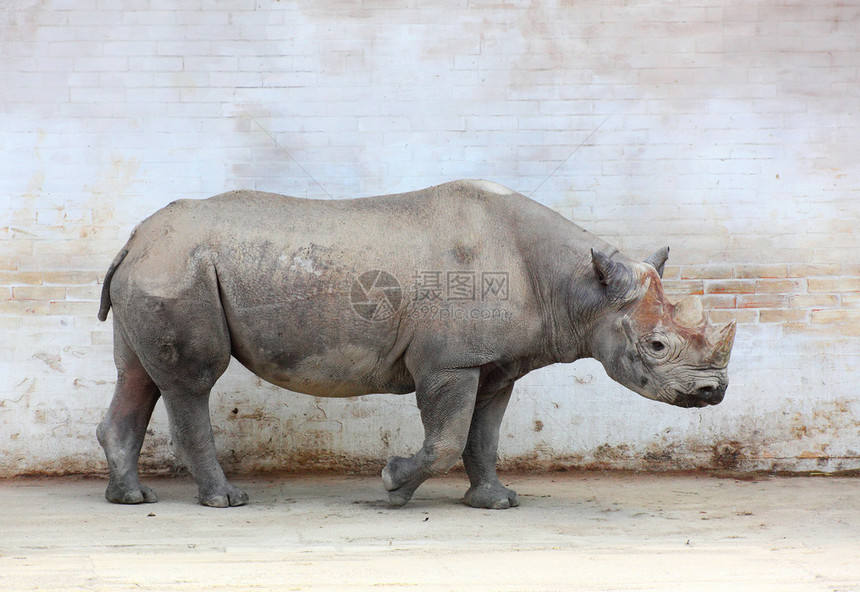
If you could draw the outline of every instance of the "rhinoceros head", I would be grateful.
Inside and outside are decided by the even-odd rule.
[[[592,263],[608,303],[596,323],[592,345],[592,353],[603,365],[610,377],[644,397],[682,407],[701,407],[718,404],[723,399],[728,383],[727,368],[735,334],[735,322],[719,327],[705,323],[699,299],[691,296],[674,303],[670,302],[663,291],[661,276],[669,250],[665,248],[651,256],[643,263],[613,261],[598,251],[592,250]]]

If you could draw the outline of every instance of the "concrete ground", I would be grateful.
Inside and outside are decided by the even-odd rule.
[[[705,477],[582,473],[555,473],[547,475],[506,475],[502,480],[520,492],[521,507],[505,511],[476,510],[457,503],[467,484],[464,475],[456,474],[427,482],[408,506],[397,509],[388,506],[379,478],[320,475],[270,475],[234,480],[252,496],[250,506],[218,510],[195,505],[195,486],[187,479],[148,479],[161,498],[158,504],[119,507],[103,500],[103,480],[61,478],[0,481],[0,590],[175,591],[299,590],[542,591],[556,590],[813,591],[860,591],[860,478],[767,478],[751,481]]]

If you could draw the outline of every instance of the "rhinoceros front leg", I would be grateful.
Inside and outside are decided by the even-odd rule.
[[[398,457],[391,458],[382,473],[383,482],[392,504],[399,506],[405,505],[411,498],[418,486],[431,476],[447,472],[460,457],[466,444],[477,392],[479,369],[454,369],[434,372],[417,381],[416,397],[425,431],[425,438],[422,448],[414,455],[408,458]]]
[[[513,384],[485,398],[479,396],[474,413],[466,446],[463,452],[463,460],[471,485],[465,496],[463,501],[472,507],[498,509],[505,509],[519,505],[517,493],[502,485],[497,476],[496,469],[500,425],[512,392]]]

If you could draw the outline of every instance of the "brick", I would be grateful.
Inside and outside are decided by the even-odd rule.
[[[783,295],[759,294],[742,294],[737,296],[737,308],[786,308],[788,305],[788,298]]]
[[[74,66],[69,69],[80,72],[109,72],[124,71],[128,70],[129,63],[128,58],[122,57],[89,56],[74,58]]]
[[[704,286],[704,294],[753,294],[756,290],[756,282],[753,280],[716,280],[714,281],[705,281]]]
[[[702,296],[702,305],[704,309],[731,309],[737,307],[737,298],[735,295],[721,294],[711,294]]]
[[[702,282],[695,280],[667,280],[663,282],[663,286],[666,293],[671,294],[682,294],[699,295],[703,293]]]
[[[828,294],[802,294],[789,296],[789,306],[792,308],[802,309],[815,308],[831,308],[840,306],[841,302],[839,296]],[[841,298],[844,300],[845,296]]]
[[[794,248],[785,248],[781,249],[773,248],[762,250],[760,263],[774,263],[787,261],[806,262],[810,262],[816,257],[810,249]]]
[[[59,301],[57,302],[50,302],[48,314],[52,315],[75,316],[95,316],[98,307],[95,302],[75,301]]]
[[[758,320],[758,310],[750,309],[745,310],[713,310],[707,311],[707,318],[710,323],[719,324],[723,324],[728,322],[735,321],[739,324],[755,324]]]
[[[671,265],[667,264],[664,269],[663,280],[676,280],[680,279],[680,266]],[[576,219],[575,215],[572,219]]]
[[[8,272],[0,271],[0,285],[9,286],[34,285],[41,285],[43,282],[43,274],[39,272]]]
[[[808,291],[811,293],[817,293],[822,292],[827,293],[860,292],[860,278],[829,278],[825,279],[819,278],[810,278],[808,281]]]
[[[82,301],[93,302],[99,300],[101,292],[101,285],[91,284],[93,285],[77,286],[67,286],[66,291],[66,298],[71,301]]]
[[[846,323],[810,324],[806,322],[800,323],[788,323],[783,326],[783,331],[786,336],[800,336],[806,339],[832,340],[838,337],[856,337],[860,336],[860,323]],[[828,353],[841,350],[842,348],[826,347],[822,349],[822,353]]]
[[[0,315],[24,315],[28,316],[37,315],[48,315],[50,302],[37,300],[28,301],[20,300],[0,300]]]
[[[46,271],[41,273],[42,279],[46,285],[83,285],[96,284],[98,281],[98,272],[94,271]]]
[[[759,322],[764,323],[795,323],[807,320],[809,312],[804,310],[776,309],[765,309],[760,311],[759,316]]]
[[[841,264],[793,264],[789,266],[789,277],[803,277],[805,278],[817,276],[833,276],[842,274]]]
[[[856,246],[852,248],[829,248],[821,246],[814,249],[813,255],[808,262],[818,264],[822,263],[827,264],[836,261],[849,261],[855,259],[857,250]],[[823,244],[827,244],[826,240]]]
[[[811,313],[811,321],[814,323],[829,323],[852,324],[860,325],[860,309],[843,309],[813,310]]]
[[[805,290],[806,284],[805,280],[786,279],[784,280],[756,280],[756,293],[765,294],[784,294],[799,293]]]
[[[742,263],[759,262],[762,258],[762,252],[757,250],[751,250],[747,244],[745,249],[721,250],[723,251],[714,250],[700,254],[705,257],[712,263],[738,264]]]
[[[98,346],[111,346],[113,343],[113,333],[110,331],[91,331],[91,344]]]
[[[52,301],[64,300],[66,296],[66,289],[62,287],[30,286],[17,286],[13,288],[13,300],[22,301],[32,300],[49,302]]]
[[[851,307],[860,308],[860,294],[842,294],[841,297],[841,304],[846,307]]]
[[[699,266],[681,266],[680,278],[684,279],[728,279],[733,277],[733,269],[731,265],[703,265]]]
[[[765,264],[763,265],[736,265],[734,268],[734,277],[739,278],[747,278],[751,279],[766,278],[784,278],[788,277],[788,264]]]

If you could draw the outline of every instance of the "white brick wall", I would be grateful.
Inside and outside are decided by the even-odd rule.
[[[858,144],[860,140],[860,10],[850,3],[762,0],[748,3],[623,1],[537,3],[454,0],[432,3],[255,1],[136,2],[136,9],[105,0],[9,0],[0,11],[0,324],[0,473],[102,470],[103,464],[93,433],[112,392],[111,334],[94,316],[103,271],[136,222],[168,202],[244,186],[309,197],[341,197],[409,190],[464,176],[489,178],[533,196],[635,256],[667,243],[673,247],[666,283],[675,291],[701,294],[713,320],[737,319],[741,324],[732,365],[732,386],[724,405],[703,411],[683,411],[644,401],[608,381],[599,366],[588,361],[543,370],[521,381],[504,425],[503,456],[509,460],[650,468],[729,465],[735,448],[740,468],[835,469],[860,467],[860,261]],[[225,463],[237,469],[287,466],[323,451],[336,462],[406,452],[420,439],[420,427],[409,399],[380,396],[337,402],[279,393],[234,367],[216,388],[211,409]],[[170,466],[164,412],[158,408],[143,459],[151,469]]]

